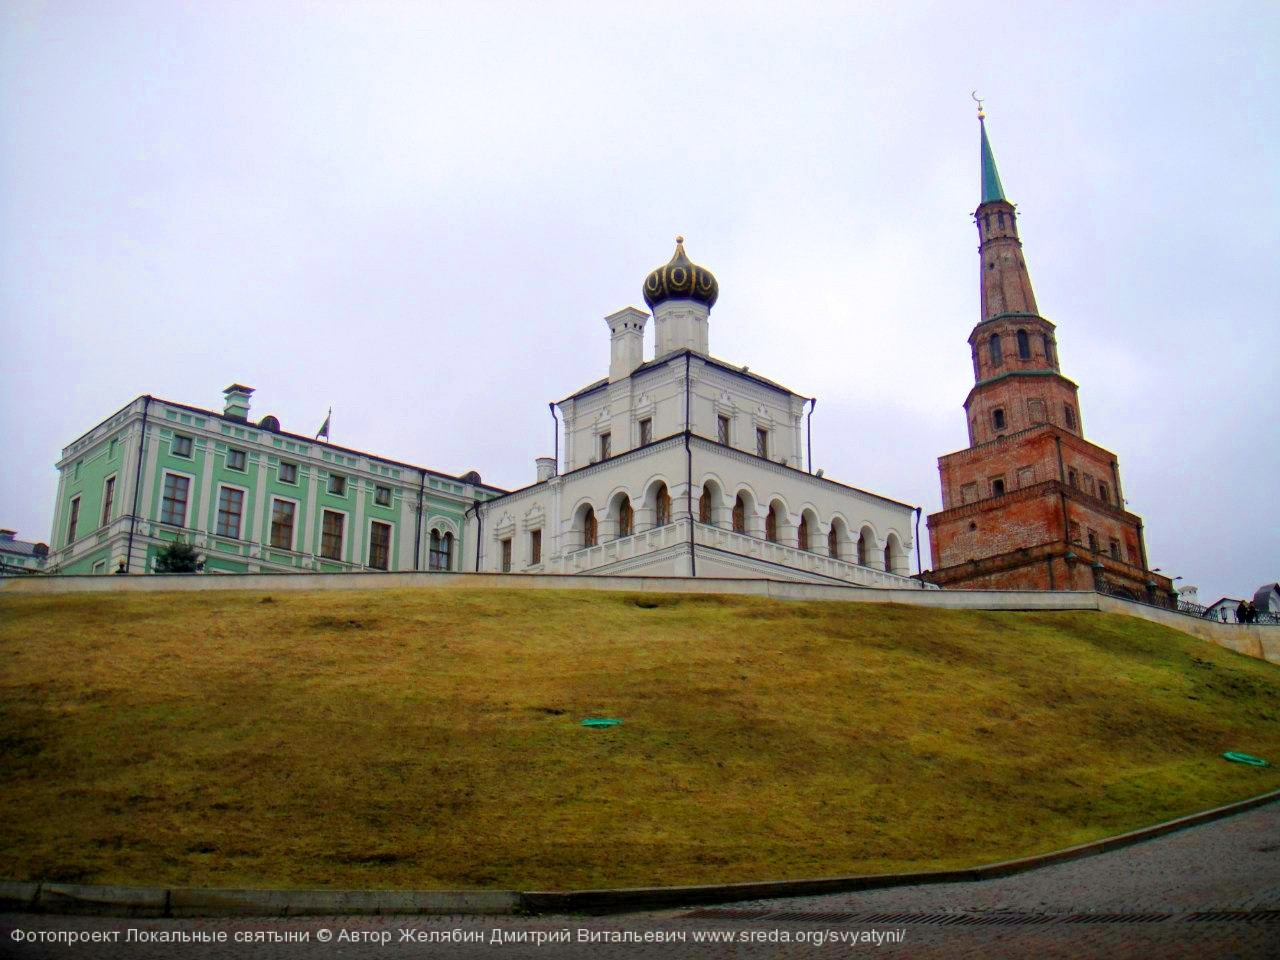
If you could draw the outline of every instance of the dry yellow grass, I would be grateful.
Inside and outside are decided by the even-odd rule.
[[[775,879],[970,864],[1061,847],[1277,788],[1277,770],[1245,768],[1219,758],[1232,748],[1280,760],[1280,671],[1146,622],[1102,615],[953,612],[894,606],[548,591],[382,591],[365,593],[0,596],[0,878],[211,886],[397,888],[558,888]],[[622,727],[592,730],[578,722],[592,714],[622,717]]]

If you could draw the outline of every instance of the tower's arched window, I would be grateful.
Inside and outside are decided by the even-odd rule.
[[[1041,335],[1045,357],[1048,364],[1053,365],[1055,362],[1053,352],[1053,344],[1047,333]]]
[[[1005,226],[1005,215],[1004,211],[998,211],[998,225],[1002,230]]]
[[[735,533],[746,534],[746,506],[742,494],[739,494],[736,498],[732,512],[732,528]]]
[[[1019,359],[1028,360],[1031,356],[1029,341],[1029,336],[1026,331],[1021,329],[1016,332]]]
[[[996,408],[992,413],[993,425],[996,430],[1005,429],[1006,424],[1005,411],[1001,408]]]
[[[997,366],[1002,365],[1003,361],[1002,349],[1000,339],[998,334],[993,333],[989,339],[989,348],[991,361],[993,365]]]
[[[593,547],[597,545],[598,536],[596,516],[592,507],[588,506],[585,511],[583,517],[583,547]]]

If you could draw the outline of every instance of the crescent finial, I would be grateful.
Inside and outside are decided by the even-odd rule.
[[[975,90],[970,93],[972,98],[978,105],[978,116],[981,121],[985,116],[983,105],[984,98],[979,98]]]

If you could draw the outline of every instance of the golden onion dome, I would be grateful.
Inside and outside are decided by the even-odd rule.
[[[686,299],[697,301],[711,308],[718,298],[718,283],[714,275],[706,268],[695,264],[687,257],[683,245],[683,237],[677,236],[675,251],[670,261],[649,273],[644,282],[643,293],[645,301],[651,310],[659,304],[669,300]]]

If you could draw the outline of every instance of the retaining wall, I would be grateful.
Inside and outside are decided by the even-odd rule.
[[[0,579],[0,594],[74,594],[98,592],[246,591],[255,592],[396,589],[560,589],[672,593],[721,593],[796,600],[831,600],[878,603],[898,603],[950,609],[1049,611],[1090,610],[1141,617],[1252,657],[1280,664],[1280,626],[1224,624],[1089,591],[947,590],[880,588],[801,583],[761,579],[419,572],[363,573],[268,573],[232,575],[166,574],[127,576],[58,575]]]

